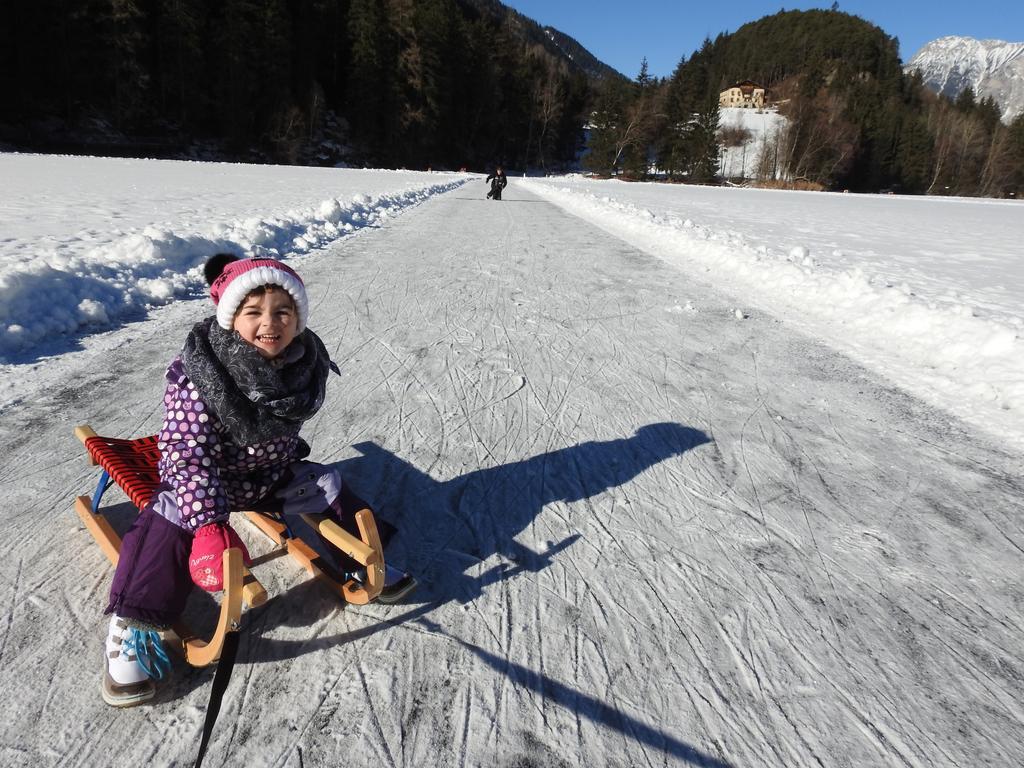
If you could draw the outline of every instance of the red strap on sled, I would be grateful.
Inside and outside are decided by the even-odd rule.
[[[135,505],[141,509],[150,499],[159,482],[157,467],[159,456],[157,445],[158,435],[151,435],[146,437],[131,439],[121,439],[97,436],[87,438],[84,443],[90,455],[124,491]]]

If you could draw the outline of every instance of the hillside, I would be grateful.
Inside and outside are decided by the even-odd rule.
[[[777,109],[757,110],[733,107],[720,108],[719,137],[724,141],[719,161],[719,173],[724,179],[741,181],[758,178],[762,171],[761,164],[769,161],[769,153],[778,143],[780,135],[786,130],[787,122]]]
[[[600,80],[606,78],[625,78],[623,75],[595,57],[575,39],[564,33],[550,26],[545,26],[543,31],[556,47],[588,76],[591,80]]]
[[[542,47],[545,51],[563,61],[574,72],[582,74],[592,81],[597,81],[607,77],[623,79],[623,75],[598,59],[576,40],[569,35],[553,27],[541,25],[529,17],[505,5],[498,0],[459,0],[459,2],[490,18],[496,24],[505,25],[516,33],[526,45]]]
[[[769,88],[790,77],[815,73],[840,83],[864,73],[879,81],[900,75],[897,41],[877,26],[857,16],[842,12],[821,10],[795,11],[780,12],[742,25],[733,33],[715,39],[713,54],[716,88],[747,78],[762,84]]]
[[[423,168],[486,168],[499,161],[517,167],[558,168],[576,157],[593,81],[613,73],[568,36],[542,27],[494,0],[386,0],[377,2],[264,0],[258,3],[209,3],[204,0],[166,0],[110,6],[82,0],[11,4],[0,11],[0,85],[6,97],[0,124],[0,147],[46,151],[327,165],[339,164]]]
[[[944,96],[936,96],[916,73],[904,74],[896,39],[864,19],[837,10],[783,11],[743,25],[736,32],[709,39],[680,65],[656,98],[636,94],[631,104],[618,110],[618,122],[607,120],[608,136],[596,136],[618,151],[618,157],[644,157],[647,147],[655,148],[658,167],[685,179],[711,181],[719,174],[734,176],[739,166],[731,149],[715,173],[709,173],[707,131],[697,126],[715,124],[719,91],[746,78],[768,87],[770,97],[787,122],[773,149],[773,160],[758,171],[758,180],[822,189],[1019,198],[1024,192],[1024,122],[1000,123],[999,108],[991,98],[975,98],[966,92],[954,102]],[[628,115],[648,115],[642,133],[647,146],[618,149],[613,126],[628,123]],[[1012,45],[989,53],[986,66],[1013,66],[1024,59]],[[597,173],[614,174],[609,153],[588,155],[600,161]],[[979,58],[977,51],[960,57],[965,61]],[[1017,87],[1012,77],[1007,88]]]

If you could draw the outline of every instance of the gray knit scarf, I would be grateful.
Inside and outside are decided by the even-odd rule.
[[[235,443],[242,446],[265,442],[280,437],[297,435],[303,423],[318,411],[324,400],[328,371],[339,372],[318,336],[306,328],[273,362],[265,358],[236,332],[221,328],[213,316],[195,325],[185,342],[182,358],[185,371],[204,401],[227,428]]]

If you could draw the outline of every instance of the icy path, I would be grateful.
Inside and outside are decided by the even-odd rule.
[[[343,368],[323,413],[306,432],[318,459],[339,464],[352,485],[402,530],[389,554],[417,571],[425,583],[409,606],[340,609],[329,595],[284,561],[257,571],[276,599],[251,613],[208,762],[213,765],[576,766],[1018,765],[1024,762],[1024,607],[1021,461],[830,350],[757,313],[740,320],[727,300],[668,266],[539,200],[513,182],[502,204],[482,200],[483,184],[443,195],[385,224],[294,261],[311,288],[312,321]],[[0,565],[5,611],[0,627],[0,682],[8,714],[0,731],[0,763],[7,765],[188,764],[194,754],[212,673],[182,667],[157,705],[119,713],[98,697],[102,605],[112,572],[70,509],[73,493],[90,491],[93,478],[70,431],[85,420],[109,435],[139,434],[158,426],[161,370],[205,305],[185,302],[159,310],[148,323],[124,329],[105,362],[7,413],[0,428],[8,555]],[[439,231],[449,232],[441,253],[427,246]],[[201,622],[210,608],[198,599],[192,609]]]

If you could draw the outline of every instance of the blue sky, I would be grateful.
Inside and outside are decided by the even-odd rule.
[[[774,0],[502,0],[506,4],[543,25],[553,26],[576,39],[599,59],[631,78],[637,76],[643,56],[647,57],[651,75],[669,77],[683,55],[689,56],[707,36],[712,38],[720,32],[732,32],[745,23],[781,10],[829,9],[833,2],[789,2]],[[1024,42],[1024,0],[840,0],[839,9],[870,21],[900,40],[900,57],[907,62],[923,44],[942,36],[953,35]]]

